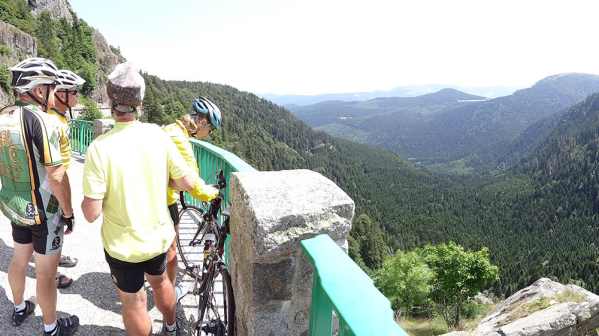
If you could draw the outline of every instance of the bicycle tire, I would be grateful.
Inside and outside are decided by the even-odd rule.
[[[180,259],[185,267],[185,272],[195,278],[198,274],[198,269],[201,273],[201,268],[203,264],[203,259],[202,246],[198,245],[194,246],[190,246],[190,243],[194,237],[200,240],[207,226],[203,218],[203,211],[200,209],[193,206],[188,206],[179,212],[179,232],[176,237],[177,241],[177,247]]]
[[[209,334],[202,332],[201,327],[212,317],[218,317],[222,322],[224,326],[224,333],[216,335],[231,336],[236,336],[235,321],[235,305],[230,274],[226,268],[222,267],[220,270],[214,273],[212,278],[206,288],[198,303],[198,321],[199,325],[196,329],[196,336],[204,336]],[[222,308],[222,319],[218,301],[214,296],[215,291],[214,286],[216,282],[222,282],[222,288],[223,299]],[[218,277],[221,281],[216,281]]]
[[[235,319],[235,310],[236,308],[234,299],[234,295],[232,287],[231,277],[227,269],[225,267],[220,271],[223,283],[224,310],[226,322],[226,328],[227,336],[236,336]]]

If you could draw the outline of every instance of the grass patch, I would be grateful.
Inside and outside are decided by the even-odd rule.
[[[534,313],[545,309],[555,304],[570,302],[575,303],[582,303],[586,298],[584,295],[569,289],[566,290],[558,293],[551,297],[547,297],[539,298],[527,303],[521,305],[515,308],[508,316],[502,325],[505,325],[517,320],[528,316]]]
[[[559,293],[555,296],[555,299],[560,303],[568,302],[579,303],[585,301],[586,297],[583,295],[572,290],[568,289],[564,291]]]
[[[464,326],[464,330],[474,330],[478,325],[483,318],[484,318],[495,309],[497,305],[495,304],[480,304],[479,307],[480,307],[479,311],[477,315],[471,318],[464,320],[463,325]]]
[[[422,318],[415,318],[405,317],[398,321],[398,323],[402,328],[405,331],[411,336],[434,336],[444,334],[453,331],[440,316],[436,316],[430,319]],[[495,309],[496,305],[494,304],[485,305],[481,304],[477,304],[478,307],[476,315],[462,320],[460,330],[470,331],[475,329],[482,319]]]
[[[8,93],[10,90],[10,72],[7,66],[5,65],[0,65],[0,86],[4,91]]]
[[[535,312],[548,308],[551,304],[551,299],[547,297],[538,298],[530,302],[521,305],[515,308],[507,317],[502,323],[503,326],[517,320],[525,317],[530,315]]]
[[[2,56],[6,56],[10,54],[11,50],[8,46],[4,44],[0,44],[0,55]]]
[[[402,318],[399,322],[399,324],[402,328],[405,331],[411,336],[434,336],[444,334],[450,331],[447,325],[443,319],[439,317],[436,317],[432,319],[408,318]]]

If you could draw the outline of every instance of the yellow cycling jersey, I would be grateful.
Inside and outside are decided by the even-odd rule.
[[[117,122],[112,130],[94,140],[87,149],[83,174],[83,192],[86,197],[103,201],[102,210],[103,214],[102,235],[104,248],[111,257],[126,262],[137,263],[145,261],[165,252],[172,243],[175,236],[173,224],[167,208],[166,193],[169,180],[192,174],[187,165],[169,138],[157,125],[135,122]]]
[[[53,109],[48,110],[48,114],[56,117],[60,122],[61,127],[59,139],[60,149],[64,167],[68,169],[70,165],[71,153],[71,149],[69,137],[69,127],[68,120],[65,115]]]
[[[205,183],[199,176],[199,171],[190,141],[189,140],[189,135],[183,124],[178,119],[175,123],[168,125],[163,128],[167,134],[168,134],[187,164],[189,168],[193,170],[198,179],[193,190],[189,192],[191,196],[202,201],[210,201],[218,195],[218,190],[211,186],[205,184]],[[169,188],[167,192],[167,202],[169,206],[176,203],[178,199],[179,193],[176,189]]]

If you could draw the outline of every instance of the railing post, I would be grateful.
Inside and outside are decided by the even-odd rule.
[[[312,268],[300,245],[301,241],[326,232],[338,245],[345,246],[354,212],[354,203],[348,195],[330,180],[318,173],[308,170],[289,170],[290,171],[234,173],[231,182],[231,244],[230,267],[236,304],[238,336],[253,336],[274,335],[297,336],[307,335],[310,325],[311,303],[313,298],[317,301],[315,314],[317,327],[330,334],[332,310],[325,293],[319,288],[321,282],[313,280]],[[312,283],[316,284],[316,289],[313,293]]]
[[[324,291],[320,282],[320,278],[316,275],[313,277],[312,298],[310,313],[310,336],[331,336],[333,323],[332,318],[333,307],[329,299]]]

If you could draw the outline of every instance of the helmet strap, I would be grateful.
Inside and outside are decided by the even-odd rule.
[[[67,101],[66,102],[62,100],[59,96],[55,94],[55,99],[57,99],[63,105],[68,107],[69,113],[71,117],[72,120],[72,111],[71,107],[68,103],[68,96],[70,91],[66,91],[67,99]],[[60,114],[64,115],[67,113],[60,113],[59,111]]]
[[[46,95],[45,99],[44,112],[47,112],[48,110],[48,102],[50,94],[49,86],[46,86]]]
[[[27,95],[39,105],[42,106],[44,111],[46,111],[46,104],[45,104],[38,99],[35,95],[31,94],[30,90],[29,92],[28,90]]]

